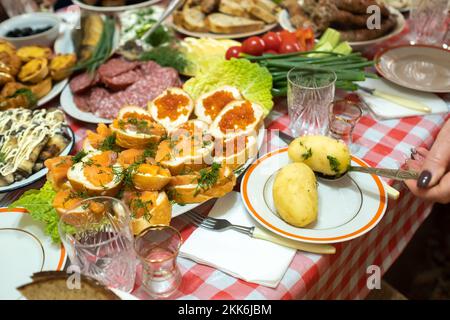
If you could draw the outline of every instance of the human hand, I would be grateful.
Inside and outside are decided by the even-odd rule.
[[[404,181],[413,194],[426,200],[442,203],[450,203],[450,120],[445,124],[432,147],[429,151],[424,148],[418,148],[413,156],[414,159],[407,161],[407,168],[421,172],[419,179],[416,181],[410,180]]]

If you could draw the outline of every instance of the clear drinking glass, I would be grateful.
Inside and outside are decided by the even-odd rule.
[[[338,100],[330,105],[329,122],[329,134],[332,138],[344,141],[350,149],[353,154],[358,150],[357,146],[353,144],[353,132],[356,125],[362,116],[362,109],[359,103],[347,100]]]
[[[294,137],[306,135],[326,134],[328,127],[328,116],[330,103],[334,100],[336,76],[335,72],[298,68],[291,69],[287,75],[288,81],[288,109],[290,121],[290,128]]]
[[[119,289],[129,293],[134,287],[136,271],[136,256],[133,246],[133,236],[130,226],[130,213],[126,205],[119,200],[108,197],[94,197],[82,201],[66,212],[61,218],[58,226],[61,239],[67,251],[71,263],[79,267],[81,273],[93,277],[107,286]]]
[[[441,45],[444,39],[444,37],[447,31],[447,18],[450,0],[412,0],[410,17],[408,22],[411,30],[409,37],[411,44],[422,44]]]
[[[180,233],[173,227],[162,225],[156,225],[148,228],[142,231],[135,239],[135,250],[143,266],[143,287],[148,294],[154,298],[167,298],[175,292],[181,283],[181,274],[178,268],[176,261],[182,241]]]

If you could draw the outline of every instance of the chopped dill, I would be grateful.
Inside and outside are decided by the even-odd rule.
[[[211,167],[203,169],[202,168],[199,172],[200,176],[197,181],[197,186],[195,191],[194,196],[196,196],[202,191],[208,190],[209,189],[217,183],[219,176],[219,171],[221,167],[221,163],[212,163]]]

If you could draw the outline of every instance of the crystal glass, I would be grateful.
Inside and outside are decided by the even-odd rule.
[[[306,135],[326,134],[328,127],[328,121],[329,105],[334,100],[335,90],[336,74],[333,72],[300,68],[294,68],[288,72],[288,109],[290,121],[290,128],[294,137]]]
[[[362,109],[359,103],[347,100],[338,100],[330,105],[329,122],[329,134],[332,138],[344,141],[349,147],[351,152],[354,153],[358,150],[357,146],[353,144],[353,132],[356,125],[362,116]]]
[[[181,274],[177,266],[176,260],[182,241],[180,233],[173,227],[162,225],[156,225],[148,228],[142,231],[135,239],[135,250],[143,266],[143,287],[148,294],[154,298],[167,298],[175,292],[181,283]]]
[[[449,5],[450,0],[412,0],[410,16],[408,23],[411,31],[408,37],[412,45],[420,43],[422,44],[441,45],[443,42],[448,27],[447,20]]]
[[[130,226],[130,213],[126,205],[119,200],[108,197],[95,197],[81,201],[65,213],[61,218],[58,226],[61,239],[67,251],[71,263],[78,266],[81,273],[95,278],[106,286],[116,288],[129,293],[134,286],[136,271],[136,257],[133,246],[133,236]]]

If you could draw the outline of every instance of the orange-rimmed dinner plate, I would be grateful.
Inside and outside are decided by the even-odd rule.
[[[16,209],[0,208],[0,263],[1,267],[0,278],[0,300],[12,300],[23,299],[22,295],[15,289],[19,286],[30,282],[30,277],[36,272],[50,270],[63,270],[66,259],[66,252],[62,245],[52,243],[51,238],[44,233],[45,226],[41,223],[34,221],[28,213],[23,209]]]
[[[351,172],[340,180],[331,182],[318,179],[319,209],[317,221],[303,228],[293,226],[281,219],[275,208],[272,193],[273,183],[277,172],[283,167],[291,162],[287,154],[288,149],[284,148],[267,154],[258,160],[248,169],[241,182],[241,195],[248,212],[263,227],[279,235],[291,239],[311,243],[336,243],[350,240],[365,234],[376,226],[382,218],[386,210],[387,204],[387,194],[383,184],[379,177],[361,173]],[[368,166],[365,162],[356,157],[352,157],[352,165],[359,166]]]

